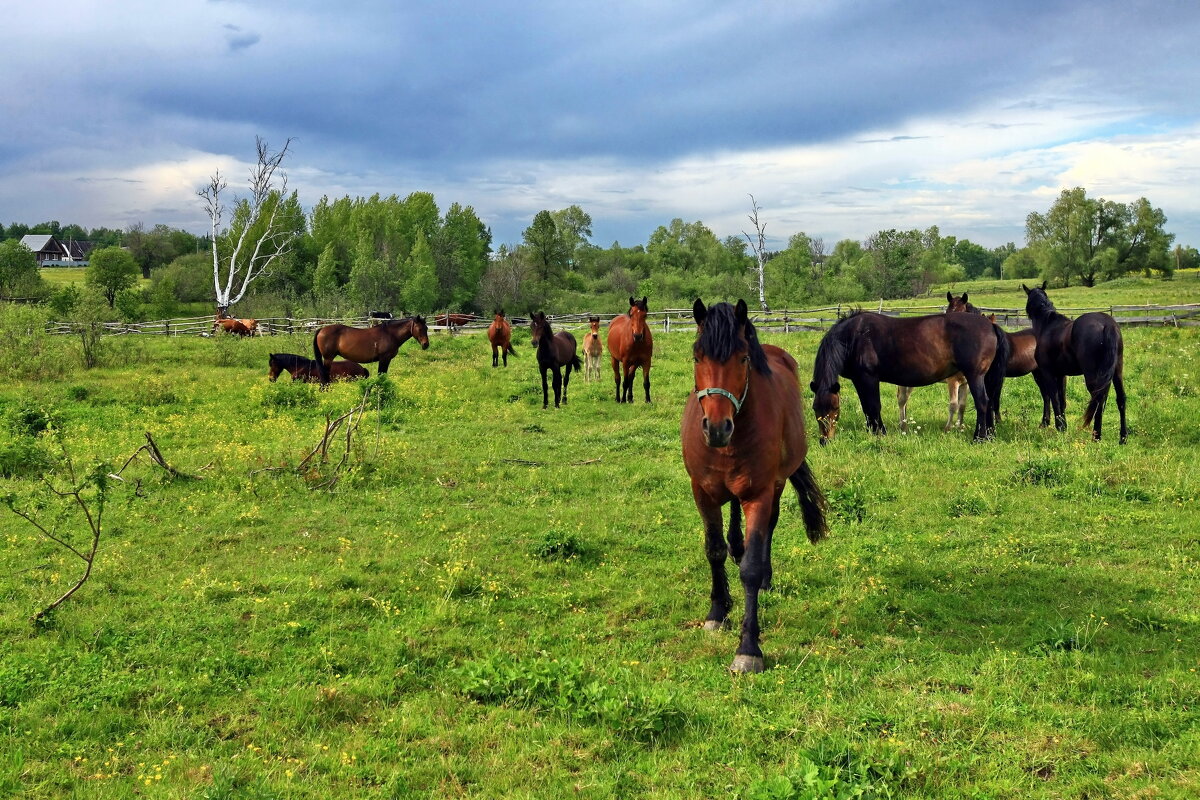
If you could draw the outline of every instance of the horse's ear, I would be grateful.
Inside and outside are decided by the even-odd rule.
[[[648,311],[648,296],[643,296],[641,303],[643,310]]]
[[[739,299],[735,308],[735,316],[738,323],[744,325],[748,319],[748,307],[744,300],[745,299]]]
[[[967,304],[968,300],[968,294],[969,293],[965,292],[962,296],[961,301],[963,304]]]
[[[947,290],[946,296],[948,303],[953,301],[953,297],[951,292]]]
[[[693,305],[693,315],[697,325],[703,325],[707,315],[707,310],[700,298],[697,298]]]
[[[1044,280],[1042,285],[1041,288],[1045,292],[1048,286],[1048,281]]]
[[[1022,282],[1021,287],[1022,289],[1026,295],[1030,294],[1030,289],[1023,283]]]
[[[818,387],[815,381],[811,381],[810,384],[810,390],[815,393],[818,391]]]
[[[631,307],[635,305],[636,305],[636,298],[630,295],[629,300],[629,304]]]

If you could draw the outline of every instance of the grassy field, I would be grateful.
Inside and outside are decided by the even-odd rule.
[[[493,369],[482,336],[435,334],[427,352],[404,346],[338,473],[343,444],[335,440],[326,466],[296,470],[334,417],[357,404],[362,387],[266,383],[267,352],[307,352],[308,339],[109,339],[104,368],[0,384],[0,492],[81,547],[86,541],[83,517],[39,485],[36,465],[64,443],[81,475],[100,459],[112,473],[152,434],[168,463],[190,477],[171,478],[141,454],[109,486],[93,577],[41,627],[27,620],[73,582],[83,563],[0,507],[0,793],[33,798],[663,797],[832,798],[1193,798],[1200,794],[1200,539],[1197,509],[1200,330],[1138,329],[1125,331],[1131,441],[1118,448],[1112,404],[1106,441],[1095,445],[1078,428],[1083,383],[1070,380],[1067,435],[1037,429],[1041,404],[1030,378],[1010,382],[996,442],[973,446],[968,433],[943,435],[944,388],[918,389],[909,405],[918,430],[872,438],[850,392],[836,440],[809,457],[831,504],[831,539],[814,548],[804,538],[794,498],[787,498],[775,540],[775,590],[762,601],[765,674],[729,675],[737,635],[698,629],[708,605],[708,569],[678,443],[680,410],[692,385],[687,332],[657,338],[652,405],[617,406],[611,382],[572,381],[569,406],[545,411],[527,331],[519,329],[509,368]],[[819,334],[768,335],[810,370]],[[41,357],[74,364],[73,343],[58,340]]]

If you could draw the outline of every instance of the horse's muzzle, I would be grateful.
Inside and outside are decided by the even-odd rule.
[[[642,334],[633,334],[632,337],[635,342],[639,342],[643,341],[644,337],[644,333]]]
[[[703,417],[701,425],[703,434],[707,445],[711,447],[724,447],[728,445],[731,439],[734,428],[734,424],[732,418],[727,418],[722,422],[718,424],[710,424],[709,418]]]

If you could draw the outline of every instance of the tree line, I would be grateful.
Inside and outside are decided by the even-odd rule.
[[[359,314],[369,310],[413,312],[551,308],[561,312],[617,308],[631,295],[650,295],[660,307],[685,305],[695,298],[757,296],[758,255],[748,235],[720,237],[700,221],[673,220],[656,228],[644,244],[599,246],[592,241],[592,217],[578,205],[536,213],[519,241],[493,247],[492,232],[471,207],[452,202],[443,212],[432,193],[362,197],[321,198],[306,215],[295,192],[264,193],[264,208],[288,244],[248,289],[241,301],[243,315]],[[939,228],[877,231],[864,240],[844,239],[833,244],[802,232],[790,236],[784,248],[761,254],[765,299],[776,308],[921,295],[930,285],[993,278],[1044,278],[1058,285],[1090,285],[1132,273],[1170,275],[1177,269],[1200,266],[1195,247],[1174,246],[1163,212],[1144,198],[1128,204],[1088,196],[1083,188],[1064,190],[1047,211],[1028,214],[1025,247],[1010,243],[992,248],[939,232]],[[17,243],[25,233],[45,233],[96,243],[86,281],[114,312],[127,319],[169,316],[214,301],[213,234],[200,236],[163,225],[132,225],[122,231],[49,223],[0,227],[0,296],[45,296],[55,309],[68,315],[82,297],[77,287],[49,290]],[[218,261],[236,259],[244,230],[266,224],[243,199],[232,208],[227,229],[214,225]]]

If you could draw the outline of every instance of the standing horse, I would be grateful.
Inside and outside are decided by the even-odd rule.
[[[723,628],[732,605],[725,568],[727,555],[737,564],[746,600],[740,642],[730,669],[735,672],[763,672],[764,664],[759,642],[758,600],[759,590],[771,588],[771,544],[786,481],[797,491],[807,537],[814,543],[826,536],[826,502],[805,459],[807,448],[797,364],[792,356],[777,346],[760,345],[745,302],[717,304],[707,310],[698,298],[692,308],[699,332],[693,349],[695,389],[686,400],[681,427],[682,451],[695,502],[704,525],[706,554],[711,570],[711,606],[703,627],[709,631]],[[731,504],[727,541],[722,536],[722,506]],[[746,524],[744,541],[740,523],[744,513]]]
[[[857,311],[835,324],[823,338],[818,349],[811,388],[815,394],[813,408],[818,421],[822,445],[834,435],[840,411],[840,375],[852,379],[870,432],[887,433],[880,414],[879,383],[884,382],[905,386],[922,386],[942,381],[961,371],[970,387],[976,410],[975,441],[989,439],[994,432],[994,413],[990,399],[1001,396],[1009,346],[1005,333],[982,317],[972,314],[941,314],[910,318],[893,318],[878,313]]]
[[[965,410],[968,388],[965,376],[960,372],[945,380],[948,391],[948,418],[943,430],[947,432],[957,428],[964,428],[963,418]],[[897,386],[897,401],[899,413],[899,422],[901,431],[907,431],[907,404],[914,387]],[[964,293],[960,298],[955,298],[949,290],[946,295],[948,303],[945,313],[959,312],[982,313],[967,301],[968,294]]]
[[[378,373],[384,374],[401,345],[410,338],[416,338],[423,349],[428,349],[429,344],[427,324],[421,315],[398,320],[390,320],[369,328],[361,329],[339,324],[328,325],[321,328],[314,337],[313,348],[322,386],[327,385],[330,379],[329,370],[334,358],[339,355],[357,363],[379,362]]]
[[[574,336],[568,331],[552,332],[550,323],[543,312],[531,313],[530,323],[532,335],[532,344],[536,349],[543,390],[543,408],[548,408],[547,370],[553,370],[553,384],[556,408],[567,402],[567,389],[572,368],[578,371],[582,369],[582,365],[576,353],[576,342]],[[565,376],[561,369],[566,366]]]
[[[1085,313],[1073,321],[1058,312],[1046,293],[1046,282],[1039,288],[1030,289],[1021,284],[1027,296],[1026,313],[1031,320],[1036,342],[1036,362],[1043,375],[1041,386],[1044,399],[1048,393],[1058,431],[1066,431],[1065,404],[1065,378],[1069,375],[1083,375],[1090,399],[1081,424],[1085,428],[1093,426],[1093,439],[1101,440],[1103,414],[1110,386],[1114,389],[1120,418],[1119,443],[1124,444],[1127,438],[1126,397],[1123,381],[1123,340],[1118,326],[1110,315],[1100,312]]]
[[[653,351],[653,337],[645,319],[648,311],[647,297],[638,300],[630,296],[630,310],[626,315],[615,317],[610,324],[607,335],[607,340],[616,386],[616,402],[633,402],[633,382],[637,368],[642,367],[646,403],[650,402],[650,373]]]
[[[600,339],[599,327],[601,321],[599,316],[589,316],[590,331],[584,335],[583,345],[585,368],[585,379],[590,382],[593,378],[599,381],[601,368],[601,359],[603,352],[603,346]]]
[[[493,360],[493,367],[498,366],[500,356],[503,355],[503,365],[507,367],[507,357],[508,353],[516,354],[511,344],[511,326],[506,318],[503,310],[495,310],[494,318],[486,333],[491,345]]]

